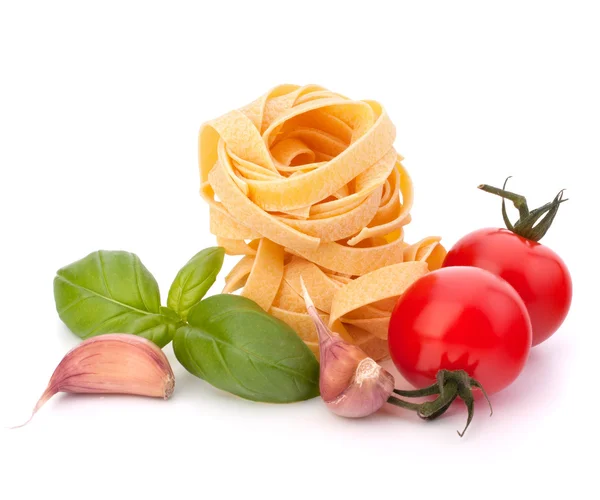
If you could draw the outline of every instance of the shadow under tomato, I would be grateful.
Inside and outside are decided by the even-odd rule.
[[[566,387],[565,375],[566,371],[565,360],[570,357],[566,351],[571,348],[568,342],[558,342],[557,338],[555,343],[551,340],[532,349],[524,368],[517,380],[504,390],[491,396],[492,403],[495,411],[510,408],[518,408],[520,413],[526,413],[535,408],[547,408],[552,406]]]
[[[525,367],[515,382],[505,389],[489,396],[495,413],[498,414],[504,410],[512,414],[519,413],[527,413],[538,407],[549,407],[553,405],[564,385],[562,374],[564,370],[562,361],[566,356],[565,349],[569,348],[566,342],[553,342],[549,341],[547,345],[543,344],[532,349]],[[415,389],[396,369],[389,359],[381,364],[394,376],[397,389]],[[414,412],[390,405],[385,405],[381,412],[405,418],[415,418]],[[480,390],[475,390],[476,405],[475,410],[476,414],[489,414],[489,408]],[[448,410],[444,416],[451,416],[467,411],[463,401],[456,400]],[[419,403],[436,398],[410,398],[411,402]]]

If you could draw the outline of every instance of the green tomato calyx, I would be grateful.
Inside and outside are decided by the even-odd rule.
[[[486,184],[479,185],[478,188],[488,193],[494,194],[502,197],[502,215],[507,228],[511,231],[527,239],[537,242],[545,235],[553,222],[559,207],[559,206],[568,199],[563,199],[564,189],[561,190],[552,201],[540,207],[530,211],[525,197],[505,190],[510,175],[505,181],[502,189],[497,188]],[[507,214],[505,200],[511,200],[519,212],[519,218],[514,225],[510,222]]]
[[[387,403],[417,412],[418,416],[425,420],[434,420],[446,412],[456,398],[462,399],[468,409],[468,416],[466,426],[462,432],[458,431],[459,436],[463,437],[474,416],[474,404],[473,387],[481,390],[490,407],[490,417],[493,413],[492,405],[485,390],[481,384],[464,370],[448,370],[442,369],[437,372],[436,383],[424,388],[415,390],[402,390],[394,389],[394,393],[400,396],[410,398],[437,395],[436,399],[419,404],[405,401],[394,396],[390,396]]]

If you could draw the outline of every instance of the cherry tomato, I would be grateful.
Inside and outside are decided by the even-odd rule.
[[[512,383],[523,369],[531,347],[531,325],[525,305],[515,290],[505,281],[487,271],[473,267],[452,267],[437,270],[427,274],[411,285],[398,301],[391,316],[388,339],[389,349],[393,362],[402,375],[416,387],[421,388],[434,382],[438,369],[463,370],[481,383],[488,393],[500,391]]]
[[[501,277],[513,286],[525,303],[532,323],[532,342],[534,346],[549,338],[560,326],[566,317],[570,307],[572,296],[572,281],[568,270],[562,259],[553,251],[544,245],[525,238],[506,229],[487,228],[475,231],[465,236],[455,244],[446,256],[443,267],[458,266],[472,266],[485,269]]]

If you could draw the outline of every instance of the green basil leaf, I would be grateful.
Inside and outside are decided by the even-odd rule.
[[[167,301],[167,305],[181,317],[185,321],[187,317],[189,310],[201,300],[209,289],[214,283],[223,263],[225,251],[222,247],[211,247],[201,251],[189,260],[186,264],[178,273],[170,288]]]
[[[219,294],[205,299],[191,309],[188,316],[189,325],[179,327],[172,342],[176,357],[188,371],[218,388],[250,400],[277,403],[285,403],[309,399],[319,394],[319,365],[314,355],[290,326],[265,312],[252,300],[237,295]]]
[[[97,251],[80,260],[58,270],[54,282],[54,294],[57,311],[61,319],[73,333],[84,339],[93,336],[106,333],[128,333],[140,335],[163,347],[171,340],[180,321],[175,313],[160,306],[160,294],[156,280],[135,254],[121,251]]]

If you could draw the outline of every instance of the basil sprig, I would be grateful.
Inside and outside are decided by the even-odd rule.
[[[166,307],[161,306],[159,288],[156,280],[135,254],[121,251],[97,251],[59,270],[54,281],[54,297],[59,316],[71,331],[82,338],[108,333],[130,333],[145,337],[162,347],[174,339],[173,348],[177,359],[191,373],[220,389],[250,400],[277,403],[285,403],[309,399],[318,395],[319,364],[311,351],[288,325],[267,313],[251,300],[242,296],[221,294],[202,299],[214,283],[223,263],[225,249],[213,246],[195,254],[178,273],[169,291]]]

